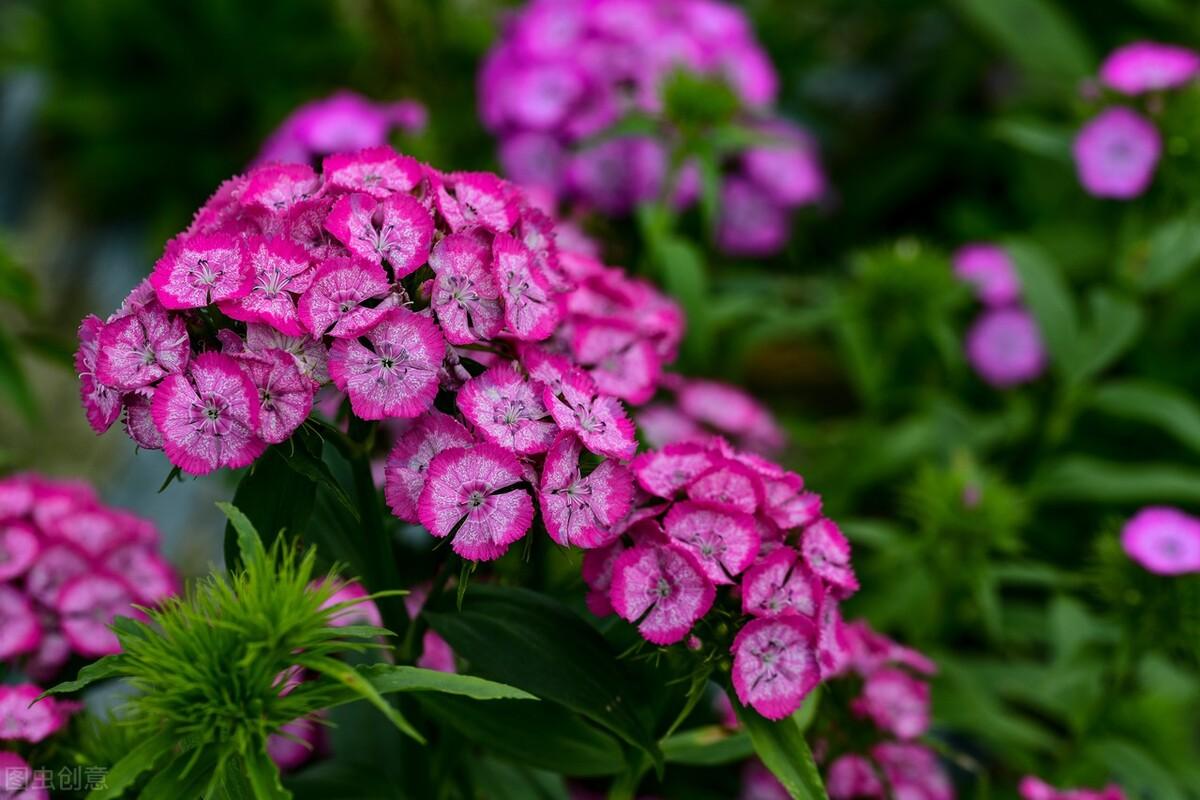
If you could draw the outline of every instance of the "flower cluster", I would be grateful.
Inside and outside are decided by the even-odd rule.
[[[1031,776],[1027,776],[1020,781],[1019,790],[1021,800],[1125,800],[1126,796],[1122,789],[1115,785],[1110,785],[1102,789],[1076,789],[1058,790],[1038,778]]]
[[[36,773],[26,760],[15,752],[0,751],[0,798],[7,800],[49,800],[50,795],[47,789],[41,785]]]
[[[884,739],[875,743],[867,754],[852,752],[842,754],[830,762],[827,772],[828,791],[833,800],[886,797],[885,786],[890,787],[895,796],[909,796],[940,800],[951,800],[954,796],[952,785],[934,753],[916,741],[928,728],[930,720],[930,689],[923,677],[936,673],[936,665],[923,654],[903,646],[872,630],[864,620],[842,625],[839,634],[845,656],[837,675],[853,675],[862,682],[859,693],[850,704],[850,710],[857,717],[868,720]]]
[[[1018,276],[1009,256],[1000,246],[984,243],[973,243],[960,248],[953,257],[954,271],[957,277],[972,287],[978,299],[986,308],[967,333],[966,350],[968,361],[980,376],[991,385],[1002,388],[1034,380],[1044,371],[1047,359],[1038,325],[1030,313],[1020,305],[1021,288]]]
[[[351,152],[388,144],[390,134],[397,129],[406,133],[418,133],[426,127],[427,113],[423,105],[411,100],[388,103],[376,103],[354,92],[343,90],[328,97],[307,103],[294,110],[267,139],[255,161],[256,165],[273,162],[294,163],[311,163],[338,152]]]
[[[604,535],[586,537],[582,576],[589,587],[588,606],[596,614],[613,613],[636,625],[645,640],[661,646],[683,641],[718,602],[718,588],[723,612],[741,621],[732,642],[732,680],[740,702],[775,720],[794,712],[802,700],[839,661],[839,602],[857,590],[858,583],[850,563],[850,545],[833,522],[822,517],[820,496],[805,490],[802,477],[762,458],[735,449],[716,437],[705,443],[678,443],[641,454],[629,464],[638,495],[631,511]]]
[[[1152,180],[1163,149],[1162,136],[1152,120],[1142,111],[1121,103],[1107,107],[1084,125],[1074,140],[1073,152],[1079,179],[1086,191],[1097,197],[1131,199],[1145,192]],[[1135,42],[1113,51],[1101,66],[1099,77],[1103,86],[1128,98],[1152,98],[1165,91],[1180,88],[1193,81],[1200,72],[1200,54],[1186,48],[1150,42]]]
[[[563,457],[577,440],[594,453],[627,459],[634,452],[633,429],[614,393],[635,399],[654,392],[663,359],[672,357],[683,325],[677,307],[646,286],[584,258],[558,257],[552,221],[532,207],[517,188],[488,173],[444,173],[384,147],[326,157],[321,174],[306,165],[267,164],[226,182],[198,214],[189,229],[169,243],[153,274],[106,320],[88,316],[81,326],[77,361],[85,410],[96,431],[104,431],[124,412],[126,431],[142,447],[164,449],[171,462],[192,474],[248,465],[270,444],[284,442],[311,413],[316,389],[330,381],[347,396],[352,413],[365,420],[402,419],[412,423],[394,453],[389,498],[401,518],[426,521],[439,536],[457,527],[436,491],[415,510],[419,496],[400,499],[423,483],[425,463],[416,457],[433,443],[470,451],[456,469],[444,458],[433,473],[448,482],[472,473],[490,487],[471,502],[505,505],[519,529],[529,495],[507,489],[524,471],[517,459],[550,452],[560,431],[574,434],[553,451]],[[471,558],[497,557],[504,545],[470,546],[471,524],[459,530],[457,550]],[[462,422],[433,408],[440,392],[448,409],[457,406]],[[643,313],[620,319],[635,306]]]
[[[65,726],[72,712],[76,711],[76,704],[51,698],[34,703],[42,693],[42,689],[32,683],[0,685],[0,740],[21,741],[36,744],[55,734]]]
[[[643,439],[650,447],[659,448],[675,443],[705,441],[716,435],[726,438],[737,448],[768,456],[778,452],[786,442],[786,436],[769,409],[747,392],[736,386],[715,380],[687,378],[674,374],[664,376],[661,386],[670,390],[670,397],[657,400],[635,411],[635,419]]]
[[[689,206],[699,194],[699,173],[691,163],[677,176],[670,175],[669,132],[619,136],[595,142],[597,136],[632,114],[662,117],[667,84],[678,71],[724,80],[748,121],[764,140],[729,158],[721,190],[723,214],[718,226],[717,243],[733,254],[760,255],[780,250],[787,238],[790,210],[817,200],[825,193],[825,181],[812,139],[795,126],[769,116],[778,88],[778,77],[741,10],[714,0],[600,0],[533,0],[513,18],[485,62],[479,80],[480,112],[486,127],[500,138],[500,159],[508,176],[521,183],[544,188],[563,200],[576,201],[606,214],[623,215],[639,204],[659,199],[668,189],[676,205]]]
[[[1176,508],[1152,506],[1141,510],[1125,524],[1121,536],[1122,547],[1129,557],[1148,571],[1161,575],[1175,575],[1200,573],[1200,520]]]
[[[83,484],[51,480],[35,475],[16,475],[0,481],[0,661],[20,664],[25,673],[38,680],[52,679],[73,653],[89,660],[118,651],[117,639],[107,626],[116,615],[137,616],[133,604],[151,606],[177,591],[178,581],[173,571],[157,552],[158,534],[152,523],[127,512],[102,505],[91,488]]]

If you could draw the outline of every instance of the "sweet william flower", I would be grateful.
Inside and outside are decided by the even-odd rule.
[[[695,556],[709,579],[718,584],[729,583],[752,563],[760,546],[760,537],[749,515],[691,501],[682,501],[674,505],[665,517],[664,529],[668,537]]]
[[[895,796],[917,800],[954,800],[953,784],[933,751],[922,745],[911,743],[885,742],[872,748],[872,755],[882,771]]]
[[[221,311],[232,318],[243,321],[264,323],[289,336],[300,336],[306,332],[299,318],[296,306],[297,298],[307,289],[313,278],[312,263],[306,250],[296,243],[283,239],[270,239],[255,237],[247,240],[248,257],[254,276],[251,290],[244,296],[219,303]]]
[[[49,792],[41,785],[35,772],[26,760],[14,752],[0,751],[0,797],[4,800],[49,800]]]
[[[328,335],[338,338],[354,337],[373,325],[388,308],[377,302],[387,295],[392,287],[382,267],[368,261],[343,257],[336,257],[325,261],[315,274],[309,287],[298,301],[298,316],[308,333],[316,337]]]
[[[593,380],[582,370],[574,369],[564,376],[559,392],[548,386],[543,389],[543,399],[555,421],[561,429],[574,432],[589,450],[595,453],[621,459],[630,459],[636,451],[633,423],[629,420],[620,402],[611,396],[600,394]]]
[[[0,685],[0,739],[25,741],[35,744],[44,740],[58,731],[66,724],[71,709],[68,705],[52,697],[36,702],[42,691],[37,685],[29,683]]]
[[[1125,524],[1121,536],[1122,547],[1129,557],[1148,571],[1161,575],[1175,575],[1200,572],[1200,520],[1178,509],[1169,507],[1151,506],[1141,510]]]
[[[654,644],[667,645],[682,641],[697,620],[707,613],[715,596],[714,586],[695,557],[684,549],[661,542],[648,541],[622,553],[613,564],[609,593],[613,610],[626,621],[637,623],[642,636]]]
[[[181,317],[169,313],[152,300],[128,315],[111,320],[102,327],[97,341],[96,378],[107,386],[124,391],[134,390],[148,385],[169,374],[184,371],[190,356],[189,341],[185,323]]]
[[[878,728],[893,735],[902,740],[909,740],[921,735],[927,730],[930,718],[929,697],[929,687],[927,683],[914,678],[902,670],[885,666],[872,672],[866,677],[861,696],[853,703],[853,708],[857,713],[871,718]]]
[[[742,582],[742,606],[745,613],[760,617],[769,617],[794,614],[815,620],[823,599],[824,589],[819,579],[809,571],[797,552],[789,547],[781,547],[772,551],[747,570]]]
[[[412,196],[402,193],[392,194],[381,200],[366,192],[343,195],[333,206],[325,223],[326,229],[356,256],[366,261],[377,264],[387,261],[395,278],[401,278],[411,273],[428,260],[435,222],[426,207]]]
[[[464,448],[474,443],[474,438],[463,425],[452,417],[435,410],[430,410],[416,420],[411,428],[398,438],[388,456],[385,468],[385,497],[393,513],[400,519],[414,523],[419,522],[418,502],[426,481],[426,474],[429,464],[437,454],[452,448]]]
[[[826,780],[826,787],[831,800],[855,800],[855,798],[884,798],[884,789],[874,767],[868,759],[862,756],[850,754],[838,758],[830,764]]]
[[[1151,182],[1162,151],[1162,138],[1153,123],[1137,112],[1125,107],[1112,107],[1102,112],[1083,126],[1075,138],[1072,149],[1079,178],[1086,191],[1097,197],[1120,199],[1132,199],[1144,193]]]
[[[213,302],[235,300],[248,294],[252,289],[255,275],[243,242],[239,239],[226,234],[197,235],[173,241],[156,264],[150,282],[159,300],[165,308],[178,310],[204,307]]]
[[[1139,41],[1122,46],[1108,55],[1100,67],[1099,74],[1101,81],[1109,87],[1127,95],[1139,95],[1147,92],[1178,88],[1193,80],[1200,71],[1200,53],[1185,47],[1146,41]]]
[[[313,404],[312,382],[302,374],[294,358],[282,350],[266,350],[256,354],[248,354],[238,359],[239,364],[255,388],[258,405],[258,422],[255,434],[266,443],[275,444],[287,440],[293,431],[309,417]]]
[[[1019,301],[1021,289],[1019,279],[1010,257],[1003,248],[993,244],[980,242],[965,245],[955,252],[952,259],[954,272],[957,277],[972,286],[979,300],[987,306],[1000,307],[1011,305]]]
[[[969,363],[984,380],[998,388],[1006,388],[1033,380],[1040,376],[1046,367],[1047,357],[1037,323],[1029,313],[1020,308],[1005,308],[986,311],[972,326],[967,334],[965,348]]]
[[[533,508],[529,493],[521,486],[525,476],[520,465],[511,453],[491,443],[482,443],[469,448],[451,448],[435,456],[428,466],[426,482],[418,503],[418,514],[421,522],[432,535],[439,538],[453,535],[452,547],[456,553],[470,560],[493,560],[500,557],[511,544],[524,536],[532,522]]]
[[[609,543],[614,537],[613,526],[629,513],[633,495],[633,479],[628,469],[606,459],[587,475],[582,475],[579,461],[584,448],[578,438],[569,432],[561,432],[546,455],[538,495],[539,503],[547,531],[552,539],[560,545],[593,548]]]
[[[821,681],[816,656],[816,630],[810,621],[797,615],[753,619],[739,631],[733,645],[732,681],[739,701],[745,706],[750,706],[768,719],[779,720],[795,712],[804,697]]]
[[[460,389],[457,402],[460,410],[481,437],[514,453],[524,455],[546,452],[558,433],[558,428],[542,401],[541,392],[512,365],[506,363],[494,366],[479,376],[467,381]]]
[[[801,552],[808,567],[825,581],[836,597],[843,598],[855,592],[859,587],[858,581],[850,564],[850,544],[834,522],[822,518],[805,529],[801,542]]]
[[[325,155],[351,152],[386,145],[390,134],[394,130],[416,133],[425,127],[427,119],[425,108],[415,101],[401,101],[389,103],[376,103],[355,92],[341,90],[328,97],[315,100],[296,108],[266,141],[255,163],[282,162],[308,163]]]
[[[33,606],[28,597],[18,590],[7,584],[0,584],[0,634],[0,660],[6,661],[20,654],[28,653],[36,649],[40,643],[42,635],[42,629]]]

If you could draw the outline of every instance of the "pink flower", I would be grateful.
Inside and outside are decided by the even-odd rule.
[[[668,537],[695,556],[708,578],[717,584],[726,584],[752,564],[759,551],[760,538],[751,516],[705,504],[683,501],[672,506],[664,521],[664,529]]]
[[[430,266],[436,274],[432,291],[431,304],[448,341],[453,344],[465,344],[494,337],[504,326],[504,314],[500,300],[500,289],[492,268],[492,257],[487,239],[473,231],[448,235],[434,247],[429,259]]]
[[[124,427],[128,436],[140,449],[157,450],[163,449],[162,435],[155,426],[152,417],[152,404],[154,389],[147,387],[127,394],[123,397]]]
[[[1148,92],[1177,88],[1191,81],[1200,71],[1200,54],[1188,48],[1145,41],[1140,41],[1125,45],[1110,53],[1100,67],[1099,74],[1101,81],[1111,88],[1128,95],[1136,95]]]
[[[588,148],[576,154],[567,168],[566,179],[570,194],[606,214],[616,216],[628,214],[639,205],[657,199],[666,176],[666,153],[661,143],[648,137],[612,138]]]
[[[383,627],[382,615],[375,603],[368,598],[368,593],[362,585],[354,581],[347,581],[341,583],[322,605],[322,609],[328,609],[343,604],[351,604],[333,614],[329,624],[334,627],[343,627],[353,625],[368,625],[376,627]]]
[[[270,736],[266,743],[267,754],[283,772],[294,771],[312,759],[317,752],[326,746],[325,727],[314,718],[303,717],[286,724],[281,728],[279,733]]]
[[[150,385],[168,374],[183,372],[191,355],[186,325],[182,317],[167,312],[159,304],[151,302],[127,316],[116,318],[102,327],[97,342],[98,350],[94,377],[104,384],[115,389],[127,391]]]
[[[451,230],[456,232],[469,228],[480,226],[495,233],[508,232],[518,220],[518,209],[510,190],[499,177],[489,173],[477,172],[461,172],[439,176],[434,197],[439,210],[449,223]]]
[[[198,234],[172,241],[156,264],[150,280],[160,303],[167,309],[199,308],[215,302],[233,300],[244,296],[251,291],[254,281],[254,271],[241,240],[225,234],[202,235]]]
[[[694,556],[680,548],[669,544],[647,541],[621,554],[613,564],[609,595],[612,607],[618,615],[630,622],[636,623],[643,637],[654,644],[667,645],[683,640],[695,622],[707,613],[715,598],[715,588]]]
[[[167,562],[143,543],[130,543],[114,549],[104,555],[101,566],[110,573],[121,577],[133,593],[135,602],[151,607],[168,597],[179,593],[179,580]]]
[[[511,543],[523,537],[529,528],[533,517],[533,506],[528,492],[519,486],[524,478],[520,465],[511,453],[493,444],[483,443],[470,448],[453,448],[440,452],[429,464],[426,484],[419,499],[418,512],[421,523],[436,537],[441,538],[454,533],[453,550],[466,559],[488,561],[501,557]]]
[[[408,194],[394,194],[382,200],[365,193],[343,195],[334,205],[324,226],[357,257],[375,264],[385,261],[392,267],[394,278],[398,279],[412,273],[429,259],[434,223],[429,211],[417,200]]]
[[[33,564],[40,552],[41,546],[37,529],[30,524],[18,519],[0,521],[0,582],[6,582],[19,577]]]
[[[1129,108],[1113,107],[1102,112],[1083,127],[1074,140],[1073,152],[1080,181],[1089,193],[1098,197],[1129,199],[1141,195],[1149,186],[1162,151],[1161,136],[1151,121]]]
[[[745,706],[750,706],[768,719],[779,720],[795,712],[803,700],[821,679],[816,657],[816,630],[807,619],[796,616],[781,616],[772,618],[757,618],[746,624],[738,633],[732,647],[733,656],[732,681],[739,701]]]
[[[532,341],[545,339],[552,334],[561,321],[563,309],[554,296],[548,280],[536,266],[533,255],[523,243],[505,234],[498,234],[493,242],[494,271],[504,302],[505,323],[518,339]]]
[[[813,492],[803,491],[804,484],[802,479],[794,473],[786,473],[780,477],[763,476],[764,494],[764,512],[768,519],[783,530],[790,530],[808,525],[820,518],[822,507],[821,497]]]
[[[1016,307],[986,311],[972,326],[966,336],[966,352],[968,360],[983,379],[997,388],[1006,388],[1036,379],[1045,370],[1047,357],[1037,323],[1029,313]]]
[[[483,438],[516,454],[525,455],[546,452],[558,431],[541,399],[540,392],[509,363],[501,363],[465,383],[459,391],[458,406],[463,415]]]
[[[628,469],[606,460],[585,476],[581,472],[579,460],[583,449],[577,436],[565,431],[559,434],[546,456],[538,494],[538,501],[548,533],[557,544],[593,548],[609,543],[616,536],[611,527],[629,513],[633,495],[633,479]]]
[[[269,325],[286,335],[299,336],[305,333],[296,310],[296,297],[304,292],[312,282],[313,274],[308,254],[303,247],[283,239],[256,239],[247,241],[248,256],[254,275],[252,289],[243,297],[222,302],[220,306],[221,311],[232,318],[248,322],[261,322]]]
[[[721,213],[716,238],[721,250],[732,255],[750,257],[761,257],[773,254],[783,248],[790,231],[790,221],[787,209],[772,199],[768,194],[751,182],[739,177],[731,177],[722,185],[720,205]]]
[[[50,795],[42,785],[39,778],[27,761],[16,753],[7,751],[0,751],[0,799],[5,800],[49,800]]]
[[[80,345],[74,357],[76,371],[80,378],[80,395],[88,423],[96,433],[102,433],[110,427],[120,415],[121,405],[121,397],[119,392],[100,381],[95,375],[98,357],[99,337],[104,328],[104,324],[97,316],[88,315],[81,323],[78,330]]]
[[[255,385],[232,357],[210,352],[195,357],[186,375],[175,374],[168,376],[156,389],[151,410],[155,427],[162,433],[164,449],[172,462],[191,474],[202,475],[220,467],[235,468],[248,465],[265,450],[265,443],[255,434],[259,427],[259,406]]]
[[[818,610],[823,600],[824,590],[822,584],[806,567],[795,550],[789,547],[781,547],[772,551],[747,570],[742,580],[742,608],[745,613],[761,617],[797,614],[816,620]]]
[[[988,243],[975,243],[962,246],[952,257],[955,275],[973,287],[979,300],[986,305],[996,307],[1011,305],[1019,300],[1021,288],[1018,276],[1010,258],[1004,248]]]
[[[561,429],[576,433],[585,446],[594,453],[620,459],[630,459],[636,451],[634,428],[619,401],[610,396],[600,395],[592,379],[580,370],[572,370],[563,379],[560,392],[546,386],[543,391],[543,399],[555,421]]]
[[[857,755],[845,755],[838,758],[830,765],[826,779],[826,787],[831,800],[853,800],[857,798],[884,798],[884,788],[873,766],[867,758]]]
[[[746,763],[741,775],[742,785],[737,800],[790,800],[791,796],[787,790],[771,772],[759,760],[751,760]]]
[[[404,101],[388,104],[375,103],[354,92],[342,90],[328,97],[312,101],[295,109],[266,141],[255,163],[278,161],[308,163],[315,157],[336,153],[349,153],[386,144],[391,130],[397,128],[410,132],[418,132],[425,126],[426,118],[424,107],[412,101]]]
[[[887,743],[876,745],[871,752],[896,797],[910,800],[953,800],[955,795],[952,783],[932,750],[915,743]]]
[[[1024,800],[1125,800],[1126,796],[1123,790],[1115,784],[1111,784],[1103,789],[1071,789],[1059,790],[1045,782],[1033,776],[1026,776],[1021,780],[1019,787],[1020,797]]]
[[[701,444],[680,443],[669,445],[661,449],[640,454],[631,463],[631,467],[641,487],[652,494],[664,498],[670,498],[716,464],[718,457]]]
[[[20,740],[36,744],[54,734],[66,724],[69,713],[68,707],[53,697],[34,702],[43,693],[39,687],[31,683],[0,685],[0,740]]]
[[[430,319],[403,308],[392,308],[361,337],[371,344],[369,348],[358,339],[337,339],[330,350],[328,366],[334,384],[349,395],[353,412],[363,419],[410,418],[418,416],[431,406],[437,391],[438,373],[445,355],[445,342],[436,324]]]
[[[362,192],[381,199],[397,192],[408,192],[418,185],[422,178],[422,171],[419,161],[409,156],[399,155],[389,147],[376,146],[350,153],[340,152],[326,157],[323,162],[323,171],[327,184],[347,192]]]
[[[308,164],[267,164],[254,167],[245,177],[245,183],[239,199],[243,205],[257,208],[269,212],[283,212],[316,195],[321,188],[321,179]]]
[[[258,354],[240,358],[238,362],[255,387],[258,403],[258,424],[255,430],[257,436],[265,442],[275,444],[285,441],[307,419],[312,408],[315,388],[311,380],[303,376],[295,360],[288,354],[280,350],[266,350]]]
[[[63,585],[56,600],[55,609],[59,616],[63,632],[73,648],[85,656],[96,657],[120,652],[120,645],[115,635],[108,627],[117,614],[133,616],[135,611],[131,607],[134,597],[123,580],[100,573],[93,573],[72,578]]]
[[[68,580],[87,573],[90,569],[90,560],[74,546],[63,543],[54,543],[43,547],[36,562],[31,566],[26,576],[25,589],[29,595],[43,605],[53,607],[61,588]]]
[[[318,337],[328,334],[335,337],[355,337],[376,323],[389,306],[381,304],[376,308],[365,303],[379,299],[390,291],[390,283],[382,268],[369,262],[347,258],[334,258],[325,262],[315,274],[309,287],[301,297],[298,308],[298,317],[309,332]]]
[[[698,379],[687,379],[678,390],[677,398],[680,409],[697,421],[709,426],[718,434],[744,440],[750,449],[765,451],[778,450],[785,442],[785,436],[769,409],[739,387],[717,381]]]
[[[388,456],[385,469],[385,494],[389,507],[398,518],[413,523],[419,522],[418,501],[426,483],[426,475],[429,464],[438,453],[453,448],[469,447],[474,441],[472,435],[456,420],[436,410],[430,410],[422,416],[397,440]]]
[[[609,596],[614,566],[621,555],[628,549],[619,537],[605,546],[586,551],[583,556],[581,567],[581,576],[589,590],[585,600],[590,611],[597,616],[605,616],[614,612]]]
[[[8,584],[0,584],[0,661],[7,661],[18,655],[35,650],[41,641],[42,631],[35,609],[25,594]]]
[[[752,469],[738,462],[722,459],[719,463],[695,478],[687,488],[688,497],[692,500],[727,510],[751,515],[755,513],[764,501],[764,487],[760,476]]]
[[[856,713],[870,718],[881,730],[890,733],[903,740],[909,740],[921,735],[928,729],[930,716],[928,684],[912,677],[904,671],[890,667],[884,667],[867,674],[862,693],[851,705]]]
[[[815,144],[807,133],[793,125],[782,121],[766,125],[763,132],[772,137],[768,143],[745,150],[741,157],[746,176],[781,205],[789,208],[817,201],[826,193],[826,180],[815,151]]]
[[[1155,506],[1142,509],[1124,525],[1121,536],[1122,547],[1130,558],[1149,571],[1161,575],[1175,575],[1200,572],[1200,520],[1175,508]]]
[[[697,422],[670,403],[656,403],[636,408],[634,414],[637,429],[643,441],[651,448],[660,449],[668,445],[683,442],[703,441],[708,438],[708,434]]]
[[[823,518],[808,527],[804,532],[801,542],[801,551],[808,567],[827,584],[835,597],[842,599],[857,591],[859,585],[850,562],[850,544],[834,522]]]
[[[323,384],[329,380],[327,365],[327,350],[319,339],[308,335],[296,336],[289,336],[272,327],[263,324],[249,323],[246,327],[245,349],[251,353],[264,353],[271,350],[278,350],[286,353],[292,357],[300,373],[317,385]]]
[[[644,337],[635,324],[625,320],[583,320],[575,326],[571,344],[573,354],[578,362],[587,368],[600,391],[636,404],[644,403],[652,397],[660,379],[662,362],[652,341]]]

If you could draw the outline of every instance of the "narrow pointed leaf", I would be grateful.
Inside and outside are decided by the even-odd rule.
[[[739,719],[751,738],[755,751],[763,764],[767,766],[789,793],[792,800],[829,800],[811,751],[795,718],[791,717],[775,722],[767,720],[751,709],[744,707],[735,700],[733,704]]]

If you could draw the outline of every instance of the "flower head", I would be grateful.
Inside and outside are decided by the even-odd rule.
[[[1200,54],[1189,48],[1140,40],[1123,46],[1108,55],[1100,67],[1099,74],[1101,81],[1109,87],[1127,95],[1136,95],[1148,92],[1177,88],[1191,81],[1200,71]]]
[[[1200,572],[1200,519],[1174,508],[1153,506],[1141,510],[1125,524],[1121,536],[1122,547],[1130,558],[1149,571],[1161,575],[1175,575],[1196,572]]]
[[[350,152],[386,145],[390,132],[397,129],[408,132],[419,132],[426,125],[426,113],[423,106],[413,101],[401,101],[393,103],[376,103],[354,92],[342,90],[326,98],[312,101],[294,110],[267,140],[255,163],[280,162],[308,163],[325,155]]]
[[[252,289],[255,275],[243,241],[228,234],[197,235],[172,242],[156,264],[150,280],[159,301],[168,309],[183,309],[200,308],[214,302],[235,300],[248,294]]]
[[[526,455],[545,452],[558,433],[558,427],[543,404],[540,391],[511,364],[499,364],[465,383],[458,394],[458,405],[464,416],[483,438],[517,454]]]
[[[388,456],[385,468],[385,494],[389,507],[398,518],[413,523],[419,522],[417,505],[425,484],[429,464],[437,454],[449,449],[469,447],[475,440],[464,426],[453,418],[436,410],[430,410],[423,415],[397,440]]]
[[[737,697],[743,705],[752,707],[767,719],[778,720],[793,713],[803,699],[821,679],[816,657],[816,631],[812,623],[800,616],[780,616],[772,618],[757,618],[746,624],[737,635],[733,647],[734,658],[732,678]]]
[[[563,431],[557,437],[546,456],[538,493],[539,503],[547,531],[552,539],[560,545],[593,548],[609,543],[615,536],[614,525],[625,517],[631,506],[633,495],[633,479],[628,469],[607,458],[585,476],[581,472],[580,459],[583,448],[577,436]]]
[[[1028,312],[1014,307],[987,311],[978,319],[968,332],[966,340],[966,352],[969,362],[985,381],[999,388],[1009,387],[1036,379],[1045,369],[1047,357],[1037,323]]]
[[[32,743],[39,743],[65,726],[70,710],[63,702],[50,698],[34,703],[43,691],[32,683],[0,685],[0,740],[21,740]]]
[[[697,560],[689,552],[670,544],[648,541],[622,553],[613,564],[609,593],[614,611],[626,621],[638,623],[639,630],[648,641],[662,645],[671,644],[682,640],[691,629],[694,623],[710,609],[716,590]]]
[[[954,271],[956,276],[972,286],[979,300],[987,306],[1001,307],[1010,305],[1020,300],[1020,283],[1011,259],[1003,248],[990,243],[974,243],[962,246],[953,256]]]
[[[1153,123],[1135,111],[1122,107],[1113,107],[1102,112],[1083,127],[1074,140],[1073,153],[1080,182],[1089,193],[1097,197],[1131,199],[1144,193],[1152,179],[1162,151],[1162,138]]]
[[[355,414],[364,419],[409,418],[419,416],[432,405],[438,386],[438,371],[445,354],[445,342],[437,325],[429,318],[402,308],[392,308],[357,339],[339,338],[330,349],[328,365],[333,384],[348,394]]]

